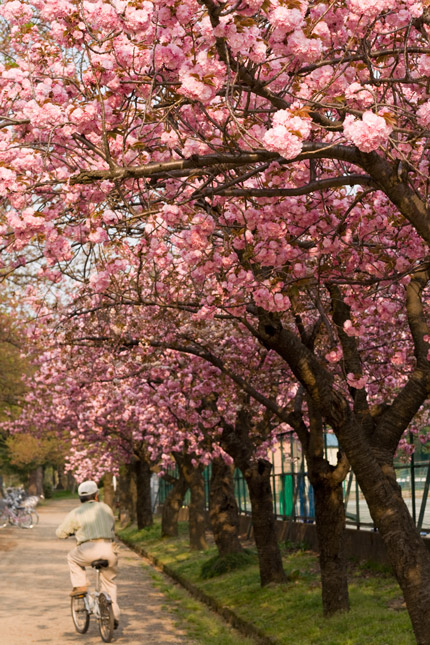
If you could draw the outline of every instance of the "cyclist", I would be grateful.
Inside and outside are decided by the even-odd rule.
[[[110,507],[99,500],[99,493],[97,485],[94,481],[88,480],[79,485],[78,490],[81,506],[72,510],[57,529],[56,534],[58,538],[63,539],[75,534],[77,543],[76,547],[70,551],[67,557],[73,589],[69,595],[74,596],[87,592],[87,583],[85,567],[90,565],[95,559],[105,559],[109,562],[108,567],[100,569],[100,579],[101,589],[109,595],[112,601],[112,606],[115,622],[115,628],[117,628],[120,612],[117,602],[117,589],[114,581],[116,577],[118,559],[113,546],[115,521],[113,513]]]

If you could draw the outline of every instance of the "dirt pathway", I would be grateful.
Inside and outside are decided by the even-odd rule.
[[[86,635],[80,635],[75,632],[70,613],[70,583],[65,556],[74,544],[73,539],[59,541],[55,536],[55,530],[67,512],[76,505],[76,501],[54,501],[39,509],[40,523],[29,531],[10,526],[0,530],[0,587],[1,591],[0,614],[0,645],[28,645],[32,643],[57,645],[101,643],[96,624],[92,623]],[[119,602],[122,612],[120,628],[115,632],[114,642],[123,645],[192,645],[191,641],[176,628],[169,614],[163,607],[165,600],[162,594],[152,586],[150,575],[141,565],[142,559],[123,546],[120,555],[120,572],[117,580]]]

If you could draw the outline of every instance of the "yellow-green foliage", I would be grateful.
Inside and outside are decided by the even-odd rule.
[[[20,338],[22,338],[22,329],[20,333],[18,322],[12,318],[12,316],[0,310],[0,421],[4,421],[9,419],[10,415],[14,416],[19,412],[21,400],[25,390],[25,385],[23,381],[23,377],[30,372],[29,362],[22,353],[23,349],[21,345]]]
[[[11,436],[6,439],[6,445],[8,449],[10,464],[22,470],[33,469],[37,467],[48,463],[53,464],[61,464],[63,460],[63,455],[58,441],[54,438],[46,438],[40,439],[28,434],[17,434]]]

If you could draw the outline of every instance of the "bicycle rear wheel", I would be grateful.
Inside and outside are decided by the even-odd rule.
[[[31,512],[26,510],[17,510],[16,513],[18,526],[22,528],[32,528],[33,526],[33,520]]]
[[[90,619],[85,603],[85,596],[76,596],[71,598],[71,612],[76,631],[81,634],[86,632],[88,630]]]
[[[99,605],[100,616],[99,621],[99,632],[101,637],[104,642],[109,642],[112,640],[114,629],[114,619],[111,600],[105,593],[101,592],[98,599]]]
[[[2,528],[6,526],[8,524],[9,520],[9,516],[7,512],[8,511],[2,510],[4,511],[0,511],[0,528]]]

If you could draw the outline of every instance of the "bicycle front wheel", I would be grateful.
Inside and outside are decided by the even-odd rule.
[[[109,642],[112,640],[114,628],[114,619],[111,600],[107,595],[101,592],[98,599],[99,605],[100,616],[99,621],[99,630],[101,638],[105,642]]]
[[[71,597],[71,611],[72,617],[76,631],[81,634],[85,633],[88,629],[90,620],[90,617],[86,607],[85,600],[84,596]]]
[[[33,526],[33,520],[31,512],[26,510],[18,510],[16,513],[18,526],[22,528],[32,528]]]

